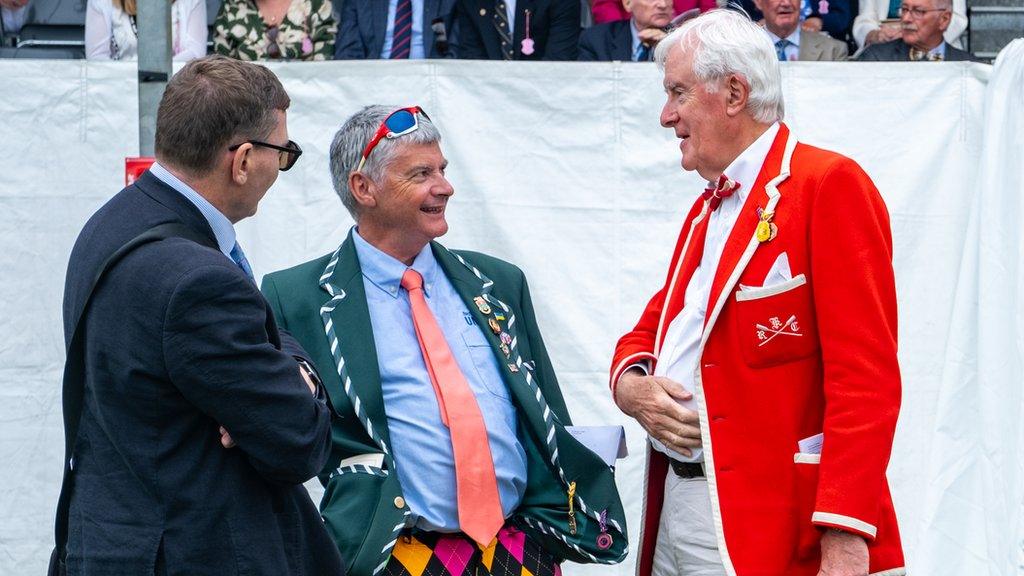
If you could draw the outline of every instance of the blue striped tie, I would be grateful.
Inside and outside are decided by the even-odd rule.
[[[393,38],[390,59],[408,59],[411,51],[412,19],[412,4],[411,0],[398,0],[395,15]]]

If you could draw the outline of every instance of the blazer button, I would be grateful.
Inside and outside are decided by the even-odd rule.
[[[401,509],[405,507],[406,503],[403,497],[402,496],[398,496],[394,499],[394,503],[395,507]]]

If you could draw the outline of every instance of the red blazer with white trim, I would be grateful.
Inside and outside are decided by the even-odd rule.
[[[797,143],[783,124],[728,239],[711,288],[695,383],[708,481],[719,547],[729,575],[815,576],[820,566],[819,540],[823,528],[833,527],[859,534],[869,542],[870,574],[905,574],[899,532],[885,474],[898,415],[901,391],[897,352],[897,320],[890,226],[886,207],[871,180],[855,162],[835,153]],[[619,340],[611,369],[612,389],[625,368],[644,359],[656,364],[667,326],[681,309],[688,278],[678,277],[687,267],[680,260],[696,220],[705,215],[705,203],[698,199],[684,223],[664,287],[653,296],[635,328]],[[638,575],[650,575],[668,463],[663,454],[649,450]],[[792,280],[763,287],[768,272],[782,253],[788,256]],[[777,235],[764,243],[757,240],[758,208],[773,212]],[[825,437],[820,455],[799,453],[798,441],[822,432]]]

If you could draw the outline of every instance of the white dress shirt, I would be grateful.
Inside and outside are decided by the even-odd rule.
[[[667,330],[655,369],[654,375],[668,378],[678,383],[688,392],[694,393],[699,360],[698,353],[713,281],[725,244],[766,158],[779,129],[779,123],[774,123],[727,167],[724,174],[741,185],[737,192],[723,200],[717,210],[711,213],[701,261],[691,277],[685,291],[684,306],[670,324]],[[651,437],[652,447],[674,459],[685,462],[698,462],[703,460],[702,448],[692,449],[692,456],[686,457],[664,446],[660,441]],[[680,403],[687,409],[697,411],[696,398]]]

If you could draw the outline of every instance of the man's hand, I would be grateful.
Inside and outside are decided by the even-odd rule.
[[[306,383],[310,390],[311,394],[316,395],[316,386],[309,374],[301,364],[299,367],[299,371],[302,377]]]
[[[816,32],[820,32],[823,28],[823,22],[821,18],[812,16],[805,19],[801,26],[802,30],[807,31]]]
[[[898,26],[893,26],[885,25],[868,33],[865,39],[865,45],[869,45],[877,43],[883,43],[898,39],[902,37],[902,29]]]
[[[859,535],[834,529],[828,529],[822,537],[820,543],[822,559],[818,576],[867,576],[869,569],[869,558],[866,540]]]
[[[636,33],[641,43],[652,49],[668,34],[662,28],[646,28]]]
[[[220,439],[222,446],[229,449],[235,447],[237,443],[235,443],[226,429],[222,426],[218,429],[221,437]]]
[[[665,377],[645,376],[640,370],[632,369],[621,375],[616,388],[615,401],[622,411],[637,420],[649,435],[663,443],[668,448],[685,456],[691,456],[691,449],[701,445],[699,418],[696,412],[682,407],[679,402],[691,399],[692,395],[679,384]]]

